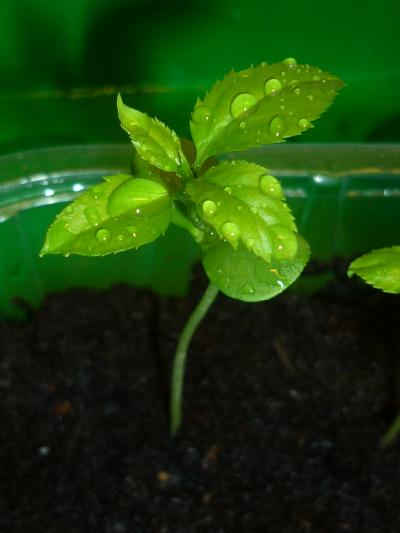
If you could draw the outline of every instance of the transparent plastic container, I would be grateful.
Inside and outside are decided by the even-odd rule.
[[[68,202],[105,176],[118,172],[128,172],[132,153],[129,145],[108,144],[59,147],[35,150],[0,157],[0,312],[2,316],[18,316],[22,312],[17,302],[22,299],[37,307],[47,293],[78,286],[103,288],[122,282],[153,289],[163,295],[183,295],[189,283],[192,265],[199,257],[197,246],[185,232],[172,225],[163,238],[140,249],[101,258],[47,256],[41,259],[38,255],[47,228],[57,212]],[[266,166],[273,174],[280,178],[301,232],[310,243],[313,258],[325,260],[335,256],[347,256],[381,246],[400,243],[400,145],[337,145],[293,144],[288,143],[240,153],[228,154],[224,158],[247,159]]]

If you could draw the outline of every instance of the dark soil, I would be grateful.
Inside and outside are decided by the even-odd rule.
[[[398,372],[400,300],[351,281],[333,285],[312,298],[286,293],[270,302],[249,305],[220,297],[193,342],[189,356],[185,394],[184,427],[175,441],[168,436],[166,405],[169,365],[178,333],[199,293],[196,289],[188,300],[162,300],[147,292],[119,286],[108,292],[75,291],[49,297],[40,311],[24,323],[3,322],[0,327],[0,533],[177,533],[210,532],[290,533],[294,532],[331,533],[400,533],[400,441],[382,451],[378,442],[397,410],[396,376]]]

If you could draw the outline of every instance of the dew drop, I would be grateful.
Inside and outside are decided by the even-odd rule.
[[[223,224],[221,228],[221,232],[224,238],[233,245],[237,244],[238,241],[240,236],[240,232],[239,228],[235,223],[227,222]]]
[[[282,193],[280,185],[274,176],[270,175],[264,175],[260,177],[259,187],[262,193],[275,197],[281,197]]]
[[[253,94],[247,93],[241,93],[234,98],[231,105],[231,113],[234,118],[237,118],[249,111],[255,111],[255,107],[257,103],[257,98]]]
[[[292,231],[285,227],[280,225],[276,225],[271,227],[272,239],[272,252],[274,256],[280,259],[287,259],[292,258],[296,254],[298,245],[297,236]]]
[[[240,129],[245,129],[247,124],[245,123],[247,122],[242,121],[239,125]]]
[[[265,89],[265,94],[268,96],[272,96],[278,94],[282,89],[282,82],[275,78],[270,78],[265,84],[264,91]]]
[[[311,94],[306,97],[311,101],[314,99],[314,96]]]
[[[280,110],[283,111],[285,110],[285,105],[280,105]]]
[[[248,239],[247,239],[245,243],[248,248],[251,249],[253,248],[255,244],[255,240],[251,238],[250,238]]]
[[[232,191],[231,187],[228,186],[224,188],[224,191],[229,195],[233,194],[232,193]]]
[[[101,242],[105,242],[109,240],[111,236],[111,234],[109,230],[104,228],[97,231],[96,236],[97,240]]]
[[[297,65],[297,60],[291,57],[290,58],[286,58],[283,62],[283,63],[287,68],[292,69],[296,67]]]
[[[137,216],[141,216],[141,212],[142,213],[140,208],[136,208],[135,211],[135,215]]]
[[[316,75],[314,75],[312,79],[314,80],[312,81],[320,81],[320,77]]]
[[[272,136],[276,137],[280,137],[283,133],[285,129],[285,123],[283,117],[279,115],[276,115],[276,116],[272,118],[269,124],[269,131]]]
[[[255,290],[253,286],[252,285],[247,283],[242,288],[243,293],[250,295],[251,295],[255,294]]]
[[[251,211],[253,214],[257,214],[258,212],[258,211],[257,207],[253,206],[251,207]]]
[[[298,121],[298,126],[303,130],[305,130],[311,127],[311,126],[310,122],[306,119],[303,118]]]
[[[98,226],[101,220],[101,218],[99,212],[97,208],[93,206],[89,206],[84,209],[84,215],[88,223],[93,226]]]
[[[123,234],[121,234],[117,236],[117,240],[121,242],[121,240],[122,242],[125,238]]]
[[[137,235],[136,234],[137,228],[133,226],[127,226],[127,230],[132,237],[136,238]]]
[[[294,86],[295,87],[298,85],[299,81],[300,80],[294,79],[290,81],[288,85],[292,87]]]
[[[211,216],[211,217],[215,215],[217,211],[217,206],[214,201],[209,200],[207,200],[203,202],[202,207],[203,211],[206,215]]]
[[[201,106],[196,108],[193,112],[192,117],[192,121],[195,123],[199,123],[199,124],[203,123],[208,122],[211,120],[213,114],[211,108],[210,108],[206,106]]]
[[[294,91],[294,92],[298,97],[301,93],[301,89],[300,88],[296,88]]]
[[[100,195],[97,191],[93,190],[92,190],[91,194],[94,200],[95,198],[95,200],[99,199]]]

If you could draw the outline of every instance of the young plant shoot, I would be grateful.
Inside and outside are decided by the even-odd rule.
[[[105,177],[103,181],[84,193],[62,211],[49,228],[41,254],[79,254],[89,256],[101,256],[143,246],[163,235],[170,223],[178,225],[190,233],[201,248],[203,265],[210,282],[201,300],[181,333],[173,363],[170,399],[170,415],[171,433],[175,434],[181,423],[183,378],[187,350],[195,330],[220,291],[233,298],[249,302],[267,300],[282,292],[297,278],[308,261],[309,249],[305,240],[298,235],[296,225],[283,196],[279,182],[263,166],[242,160],[219,162],[213,157],[225,152],[238,151],[271,143],[277,143],[308,130],[312,124],[331,103],[343,83],[340,79],[315,67],[298,64],[292,57],[276,64],[264,64],[238,72],[231,71],[222,81],[217,82],[202,100],[198,99],[193,110],[190,125],[195,152],[192,158],[188,155],[187,143],[181,142],[176,133],[158,120],[127,106],[119,95],[117,103],[119,117],[122,127],[128,134],[136,151],[133,175],[119,174]]]
[[[362,278],[368,284],[387,293],[400,294],[400,246],[393,246],[375,250],[365,254],[355,259],[350,265],[348,269],[348,275],[351,276],[355,274]],[[383,436],[380,444],[385,447],[393,443],[400,431],[400,413],[398,415]]]

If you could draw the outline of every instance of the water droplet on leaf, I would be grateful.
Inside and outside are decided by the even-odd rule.
[[[289,229],[283,226],[277,225],[271,227],[272,245],[272,252],[274,256],[280,259],[289,259],[295,256],[297,251],[298,243],[296,234]]]
[[[192,121],[196,123],[200,123],[209,122],[211,119],[213,114],[211,108],[210,108],[206,106],[202,106],[195,108],[192,115]]]
[[[249,111],[255,111],[255,107],[257,103],[257,98],[253,95],[249,93],[241,93],[234,98],[231,105],[231,113],[234,118],[237,118]]]
[[[250,284],[248,283],[244,285],[242,289],[243,293],[250,295],[253,295],[255,292],[254,287]]]
[[[314,98],[315,97],[311,94],[310,93],[307,97],[311,102]]]
[[[292,69],[296,67],[297,66],[297,62],[296,59],[289,57],[291,58],[286,58],[283,62],[286,67],[290,69]]]
[[[217,206],[214,201],[209,200],[207,200],[203,202],[202,207],[204,213],[209,216],[213,216],[216,214],[217,210]]]
[[[269,124],[269,131],[272,136],[276,137],[280,137],[283,133],[285,129],[285,123],[283,117],[279,115],[276,115],[276,116],[272,118]]]
[[[261,176],[259,185],[261,192],[270,196],[277,197],[281,197],[282,194],[280,185],[274,176],[270,175]]]
[[[223,236],[228,242],[234,246],[237,245],[240,235],[240,229],[235,223],[227,222],[223,224],[221,228],[221,232]]]
[[[298,125],[301,129],[305,130],[311,127],[311,126],[310,122],[306,119],[301,119],[298,121]]]
[[[245,129],[246,127],[246,122],[242,121],[239,125],[240,129]]]
[[[298,97],[301,93],[301,89],[300,88],[296,88],[294,91],[294,92]]]
[[[105,242],[109,240],[111,236],[111,234],[109,230],[104,228],[97,231],[96,236],[97,240],[101,242]]]
[[[232,191],[231,187],[228,186],[224,188],[224,190],[229,196],[232,192]]]
[[[247,247],[247,248],[252,249],[255,244],[255,240],[251,238],[250,238],[248,239],[247,239],[245,243]]]
[[[127,226],[127,229],[129,233],[132,237],[136,238],[136,234],[137,228],[133,226]]]
[[[89,206],[84,209],[84,215],[88,223],[92,226],[96,226],[100,224],[101,218],[99,212],[97,208],[93,206]]]
[[[271,78],[265,83],[265,87],[264,89],[267,96],[275,95],[279,93],[282,89],[282,82],[275,78]]]

